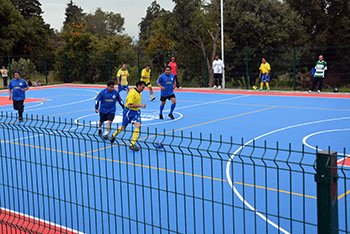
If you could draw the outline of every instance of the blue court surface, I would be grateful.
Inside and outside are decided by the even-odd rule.
[[[54,133],[45,135],[28,133],[0,133],[3,140],[0,144],[7,142],[22,142],[27,153],[22,152],[23,159],[33,160],[30,155],[32,150],[39,150],[45,159],[33,159],[57,167],[62,166],[85,172],[85,175],[70,181],[69,195],[64,195],[65,200],[73,196],[71,205],[62,205],[59,201],[50,205],[59,209],[55,215],[49,215],[50,211],[37,211],[33,208],[14,210],[57,224],[86,233],[166,233],[170,232],[189,233],[315,233],[318,228],[314,226],[277,218],[283,216],[313,224],[317,223],[316,209],[316,192],[312,165],[314,165],[316,148],[335,151],[342,155],[338,165],[344,168],[342,176],[349,179],[349,162],[347,158],[350,148],[350,95],[274,93],[260,92],[244,92],[183,89],[175,91],[177,102],[174,113],[175,121],[168,117],[171,102],[167,101],[164,110],[164,120],[159,120],[160,92],[157,88],[154,92],[156,100],[151,102],[149,91],[145,90],[142,95],[146,108],[141,110],[142,126],[139,139],[141,150],[134,153],[126,147],[118,147],[128,143],[133,125],[126,127],[130,131],[117,137],[115,145],[96,136],[93,143],[85,144],[81,142],[62,144],[63,139],[54,137]],[[28,90],[26,94],[32,101],[25,104],[24,114],[28,118],[41,118],[70,123],[79,138],[79,131],[87,131],[91,135],[97,135],[97,123],[100,116],[94,112],[94,98],[105,86],[91,86],[63,85]],[[148,151],[154,141],[162,140],[165,148],[172,152],[177,145],[189,144],[189,149],[183,154],[190,154],[195,147],[209,148],[215,147],[199,139],[211,139],[216,142],[237,142],[233,145],[223,144],[223,151],[227,150],[230,154],[219,160],[206,164],[206,159],[198,157],[177,157],[162,150]],[[339,229],[349,230],[350,217],[346,214],[350,207],[348,200],[350,184],[349,180],[340,182],[338,189],[339,201]],[[265,162],[254,160],[255,167],[251,166],[252,161],[239,155],[254,155],[254,159],[276,157],[276,150],[273,155],[266,153],[266,148],[254,149],[247,147],[254,145],[311,152],[302,158],[298,155],[291,155],[283,151],[277,154],[279,162],[270,161],[270,167],[258,167]],[[32,147],[36,141],[54,141],[55,152],[78,152],[83,155],[68,165],[63,156],[58,160],[49,157],[52,150]],[[45,172],[37,171],[39,178],[44,177],[53,182],[53,189],[60,180],[64,181],[65,173],[54,173],[49,170]],[[180,197],[168,192],[161,194],[151,192],[154,185],[163,191],[174,191],[178,194],[190,194],[204,198],[192,203],[186,202],[185,196]],[[107,216],[87,213],[86,206],[112,213],[119,214],[113,220]],[[142,183],[143,187],[109,184],[107,177],[116,178],[137,184]],[[162,133],[179,136],[184,136],[183,140],[157,136],[146,143],[147,133]],[[112,126],[115,130],[122,122],[122,108],[117,104],[117,112]],[[289,167],[301,169],[298,163],[302,161],[305,170],[305,174],[290,172],[284,161],[292,162]],[[234,211],[222,204],[218,205],[207,202],[217,200],[224,203],[232,203],[234,207],[244,207]],[[0,111],[16,114],[11,105],[0,105]],[[127,206],[113,198],[113,194],[124,194],[121,200],[127,201]],[[52,197],[61,196],[63,192],[58,189],[48,192]],[[150,207],[146,202],[150,199],[159,203],[160,207]],[[26,186],[31,179],[25,177],[26,183],[21,183],[21,178],[18,174],[16,183]],[[144,220],[144,223],[154,223],[154,227],[135,223],[133,220]],[[58,130],[53,123],[51,128],[62,132],[68,128],[60,125]],[[88,191],[93,188],[102,192],[89,196]],[[103,179],[95,180],[90,176],[96,172]],[[113,190],[105,200],[104,190]],[[193,207],[192,212],[184,211],[185,206]],[[8,97],[8,92],[0,92],[0,97]],[[120,92],[125,103],[127,92]],[[31,125],[30,120],[17,125]],[[86,164],[93,165],[87,169],[80,166]],[[127,221],[117,218],[126,216],[130,217]],[[265,179],[269,176],[273,177],[270,183]],[[166,170],[152,170],[152,168],[166,168]],[[299,206],[305,207],[305,211],[300,212]],[[81,202],[83,208],[73,205]],[[32,199],[36,202],[46,202],[39,199]],[[215,191],[207,192],[206,188],[211,188]],[[35,181],[38,186],[45,182]],[[197,191],[197,182],[202,184]],[[6,209],[17,209],[15,205]],[[208,155],[205,151],[196,153]],[[3,174],[1,180],[8,178]],[[217,211],[220,215],[212,217]],[[189,172],[192,176],[183,176]],[[50,179],[56,176],[62,179]],[[162,199],[165,195],[168,203]],[[202,178],[193,177],[200,174]],[[182,173],[168,173],[177,171]],[[144,178],[141,182],[137,178]],[[204,204],[195,204],[200,201]],[[212,178],[207,180],[202,177]]]

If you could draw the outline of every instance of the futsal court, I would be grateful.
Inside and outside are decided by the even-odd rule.
[[[173,120],[168,117],[171,102],[167,101],[163,114],[165,119],[159,120],[160,90],[154,87],[155,101],[151,101],[148,89],[142,92],[142,103],[146,103],[146,109],[141,108],[142,125],[139,140],[140,152],[133,152],[127,148],[133,127],[129,125],[126,132],[120,135],[113,144],[97,135],[97,125],[99,118],[94,109],[94,98],[106,86],[72,85],[67,84],[32,88],[27,91],[24,113],[25,122],[20,123],[14,118],[1,119],[7,127],[16,126],[14,131],[4,131],[0,127],[2,155],[16,153],[16,160],[33,161],[48,164],[54,169],[37,170],[38,163],[15,173],[15,165],[11,168],[5,167],[5,161],[1,161],[2,172],[0,179],[13,187],[22,186],[22,192],[6,189],[2,191],[1,208],[3,215],[12,213],[30,220],[37,220],[39,226],[57,226],[68,229],[67,233],[253,233],[315,233],[315,226],[279,218],[285,216],[308,223],[316,224],[316,186],[313,173],[316,149],[338,151],[338,169],[342,177],[349,178],[350,174],[350,95],[346,94],[260,91],[238,91],[199,89],[175,89],[177,102]],[[349,209],[350,183],[348,179],[340,181],[338,186],[339,226],[340,230],[349,230],[350,217],[346,214]],[[0,91],[0,112],[16,116],[6,91]],[[114,130],[122,123],[122,108],[117,104],[117,112],[112,126]],[[38,193],[47,193],[47,199],[22,193],[30,188]],[[32,124],[35,129],[45,128],[53,131],[35,133],[26,131]],[[68,138],[77,139],[69,142],[55,134],[60,131],[66,132]],[[195,153],[215,160],[210,162],[206,157],[178,157],[174,155],[190,155]],[[74,173],[56,172],[57,167],[69,167]],[[71,202],[68,206],[61,201],[50,201],[55,197],[63,197]],[[69,192],[60,191],[60,182],[69,184]],[[188,203],[186,194],[204,199]],[[80,131],[90,137],[89,142],[79,140]],[[22,150],[15,152],[7,145],[19,145]],[[211,152],[212,147],[221,152],[229,152],[225,156]],[[35,208],[37,203],[48,204],[51,208]],[[50,124],[38,125],[38,119],[49,120]],[[34,201],[30,206],[21,203],[21,199]],[[154,149],[157,142],[164,144],[162,149]],[[86,173],[78,178],[70,175],[77,175],[79,170]],[[103,213],[92,213],[87,207],[91,207]],[[117,183],[108,183],[110,177],[117,178]],[[307,153],[291,154],[289,149]],[[293,168],[304,169],[303,173],[294,172]],[[157,187],[161,192],[153,193],[152,186]],[[126,92],[121,92],[122,100],[126,101]],[[117,184],[121,181],[128,181],[127,185]],[[49,147],[42,147],[43,142],[48,142]],[[94,172],[99,175],[98,181],[93,176]],[[110,213],[118,214],[111,220]],[[232,210],[223,204],[232,204]],[[114,194],[122,194],[119,200]],[[187,207],[192,207],[192,212],[188,212]],[[23,132],[16,131],[22,126]],[[56,158],[51,155],[63,155]],[[150,222],[155,225],[143,225]],[[156,202],[160,207],[153,207]]]

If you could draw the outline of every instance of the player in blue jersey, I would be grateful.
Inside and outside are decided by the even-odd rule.
[[[167,99],[172,101],[172,103],[169,115],[168,115],[171,119],[175,119],[172,113],[173,113],[174,110],[176,105],[176,98],[173,90],[175,89],[176,84],[175,77],[171,72],[171,68],[170,66],[166,66],[165,71],[164,73],[160,75],[156,83],[161,89],[161,96],[160,101],[161,99],[160,111],[159,118],[162,119],[164,118],[162,113]]]
[[[105,132],[103,136],[104,139],[108,139],[108,135],[111,127],[111,125],[115,116],[116,108],[116,101],[118,101],[121,107],[124,109],[124,105],[121,97],[120,96],[118,91],[114,89],[115,83],[114,81],[108,81],[107,83],[107,87],[98,94],[95,99],[95,111],[96,113],[100,112],[100,117],[98,133],[100,135],[102,135],[102,126],[103,122],[108,121],[107,127]],[[99,106],[100,102],[102,104]]]
[[[17,70],[14,73],[14,79],[11,80],[8,86],[9,92],[9,100],[13,100],[13,106],[15,110],[18,110],[19,118],[19,122],[23,122],[24,103],[25,97],[25,93],[29,88],[26,82],[26,81],[21,78],[20,79],[20,74]]]

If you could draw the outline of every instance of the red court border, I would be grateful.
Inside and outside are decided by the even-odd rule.
[[[34,234],[75,234],[82,233],[77,231],[64,227],[45,221],[35,218],[31,216],[8,210],[9,209],[0,208],[0,233],[4,233],[27,234],[27,233]]]

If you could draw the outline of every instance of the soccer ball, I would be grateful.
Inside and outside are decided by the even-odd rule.
[[[336,89],[335,87],[334,92],[337,93],[338,91],[337,87]]]
[[[155,143],[155,147],[158,149],[162,149],[163,147],[162,141],[159,141]]]

